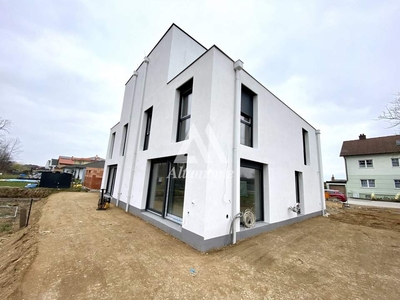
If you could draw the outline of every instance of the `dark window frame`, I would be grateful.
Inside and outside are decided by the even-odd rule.
[[[116,132],[113,132],[111,136],[110,146],[109,153],[109,158],[111,159],[113,156],[114,149],[116,137]]]
[[[250,142],[249,144],[243,143],[240,144],[243,145],[250,147],[253,147],[253,118],[242,112],[241,113],[241,117],[240,121],[242,125],[243,124],[248,128],[250,129],[250,136],[249,138]],[[243,118],[247,118],[248,120],[248,121],[243,119]],[[246,141],[246,136],[245,139],[244,137],[245,141]],[[240,139],[242,140],[242,136]]]
[[[188,120],[189,128],[189,132],[190,130],[191,108],[191,104],[189,107],[189,103],[188,103],[188,108],[190,107],[190,111],[188,110],[188,114],[184,116],[182,116],[183,103],[185,97],[188,97],[188,102],[189,102],[189,97],[189,96],[193,94],[193,78],[192,78],[180,87],[178,90],[180,94],[179,97],[179,105],[178,118],[177,135],[176,142],[180,142],[188,139],[189,138],[189,134],[181,139],[181,134],[182,128],[184,121]]]
[[[171,189],[171,179],[169,175],[172,170],[175,163],[186,163],[186,171],[187,169],[187,155],[186,155],[168,157],[160,158],[151,160],[150,174],[149,179],[148,189],[146,199],[146,210],[159,216],[163,218],[179,224],[181,223],[174,220],[174,219],[167,216],[167,211],[170,198],[172,190]],[[153,166],[160,163],[167,163],[167,174],[164,174],[166,179],[166,183],[164,189],[164,196],[163,200],[162,211],[158,211],[149,207],[152,187],[151,182],[153,175],[154,170]],[[181,161],[183,156],[185,162]],[[185,178],[185,187],[186,185],[186,176]]]
[[[240,119],[240,123],[250,129],[250,136],[246,138],[246,136],[242,137],[242,131],[240,128],[240,144],[249,147],[253,147],[254,143],[254,98],[256,94],[243,84],[241,87],[241,104]],[[246,142],[248,139],[250,142],[248,145]],[[245,141],[242,144],[242,138]],[[247,118],[249,120],[244,120]]]
[[[129,123],[126,123],[123,128],[123,138],[122,143],[121,156],[124,156],[126,153],[126,148],[128,133]]]
[[[309,140],[308,131],[303,128],[302,129],[302,135],[303,149],[303,153],[304,165],[309,165],[309,152],[308,154],[309,148]]]
[[[107,180],[105,193],[111,196],[112,196],[114,190],[117,173],[118,168],[117,165],[109,165],[108,168]]]
[[[145,113],[147,117],[146,121],[145,136],[144,140],[143,151],[145,151],[148,149],[150,136],[152,119],[153,109],[153,107],[150,107]]]
[[[260,189],[260,206],[261,218],[260,218],[255,221],[261,221],[261,222],[265,220],[264,210],[265,206],[264,199],[264,176],[263,172],[264,168],[262,167],[265,166],[261,163],[256,162],[243,159],[241,159],[240,162],[240,168],[244,167],[245,168],[257,170],[260,172],[260,177],[259,181]],[[257,215],[257,214],[254,210],[255,215]]]

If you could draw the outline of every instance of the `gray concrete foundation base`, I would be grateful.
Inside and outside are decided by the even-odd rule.
[[[132,206],[129,206],[128,212],[138,217],[160,229],[198,250],[199,251],[204,252],[231,244],[231,240],[232,238],[230,234],[206,240],[203,237],[185,229],[182,226],[155,214]],[[303,221],[310,218],[323,215],[321,211],[316,212],[305,215],[300,215],[294,218],[279,222],[270,224],[261,222],[252,228],[241,227],[241,230],[236,233],[237,240],[245,239],[259,234],[265,232],[271,231],[280,227]],[[125,210],[126,206],[126,202],[119,201],[118,207]],[[112,198],[111,203],[116,204],[116,199]]]

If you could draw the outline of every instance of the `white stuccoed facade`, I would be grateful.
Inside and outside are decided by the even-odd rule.
[[[234,172],[234,135],[235,121],[240,122],[240,112],[235,111],[235,104],[238,84],[245,86],[255,94],[253,101],[253,147],[237,144],[236,170],[240,170],[240,159],[258,163],[262,166],[262,187],[263,219],[257,222],[254,228],[239,227],[239,219],[234,223],[238,239],[243,238],[321,214],[325,205],[323,193],[319,135],[315,129],[253,78],[244,69],[235,71],[234,62],[215,46],[208,50],[173,24],[126,84],[121,119],[111,130],[102,188],[107,189],[111,183],[109,174],[110,166],[117,167],[112,199],[118,206],[148,221],[201,251],[225,245],[231,242],[231,226],[234,215],[240,211],[240,172]],[[172,221],[146,210],[152,161],[156,159],[187,154],[187,164],[182,215],[180,223]],[[177,142],[178,121],[180,97],[178,89],[190,79],[193,80],[189,139]],[[148,149],[143,151],[146,126],[145,111],[153,107],[150,136]],[[296,191],[295,172],[301,173],[299,190],[301,214],[288,210],[296,203]],[[122,157],[124,124],[129,124],[125,153]],[[303,146],[303,130],[308,131],[308,141]],[[307,164],[304,163],[303,147],[307,151]],[[116,138],[112,144],[113,134]]]

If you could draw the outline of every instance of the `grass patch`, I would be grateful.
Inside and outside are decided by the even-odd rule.
[[[4,224],[0,224],[0,233],[7,232],[11,232],[12,230],[12,223],[2,223]]]
[[[16,187],[23,188],[30,182],[12,182],[4,181],[0,181],[0,187]]]
[[[16,179],[20,176],[19,175],[7,174],[2,174],[4,175],[0,175],[0,179]]]

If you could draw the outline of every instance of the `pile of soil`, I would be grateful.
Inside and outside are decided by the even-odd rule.
[[[0,198],[45,198],[54,193],[59,191],[54,189],[40,188],[36,188],[28,189],[24,188],[2,187],[0,189]]]
[[[331,213],[330,219],[344,223],[356,225],[361,225],[379,229],[387,229],[395,231],[400,232],[400,210],[391,209],[387,208],[371,207],[361,207],[356,205],[352,205],[349,207],[345,207],[340,203],[335,202],[327,201],[327,212]]]

